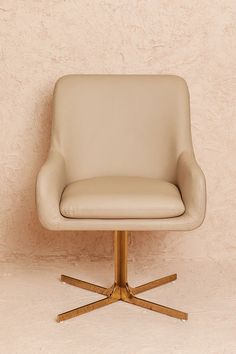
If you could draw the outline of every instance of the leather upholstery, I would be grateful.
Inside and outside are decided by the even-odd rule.
[[[185,81],[177,76],[163,75],[69,75],[59,79],[55,86],[53,104],[53,119],[51,143],[48,159],[42,167],[37,178],[36,195],[38,212],[41,223],[47,228],[54,230],[94,230],[98,229],[115,230],[188,230],[198,227],[205,217],[206,197],[205,178],[195,159],[192,145],[190,125],[189,92]],[[120,195],[121,204],[126,200],[126,205],[118,211],[119,204],[117,200],[109,204],[108,200],[115,192],[120,182],[112,183],[103,181],[118,181],[122,180],[121,186],[128,192]],[[133,188],[137,188],[137,194],[133,194],[133,199],[129,197],[128,177],[136,179]],[[65,211],[68,207],[79,213],[68,216]],[[98,194],[104,192],[99,204]],[[179,189],[184,206],[181,205]],[[97,186],[98,181],[104,182]],[[173,209],[169,205],[170,199]]]
[[[61,214],[66,217],[75,218],[102,218],[106,219],[119,218],[155,218],[172,217],[181,215],[185,210],[178,188],[174,185],[165,181],[152,178],[134,177],[94,177],[96,178],[84,179],[68,185],[63,192],[60,207]]]

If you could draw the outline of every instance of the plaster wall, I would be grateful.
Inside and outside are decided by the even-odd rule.
[[[0,0],[0,118],[1,122],[0,137],[0,259],[23,257],[112,257],[112,240],[110,232],[55,233],[43,229],[37,220],[34,197],[35,179],[38,171],[45,159],[49,145],[51,121],[51,102],[54,83],[62,75],[73,73],[101,73],[176,74],[184,77],[188,83],[191,95],[192,133],[197,158],[206,176],[208,191],[208,208],[205,223],[198,229],[189,233],[163,232],[135,232],[130,239],[130,257],[194,258],[229,259],[236,258],[236,166],[235,162],[236,140],[235,108],[236,90],[236,2],[232,0],[217,1],[197,0],[176,0],[172,1],[156,0],[84,0],[80,1],[44,0]]]

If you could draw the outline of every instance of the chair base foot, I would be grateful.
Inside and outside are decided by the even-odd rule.
[[[107,288],[103,287],[90,283],[77,279],[64,275],[61,276],[61,280],[66,283],[87,290],[106,296],[105,298],[80,307],[71,310],[60,314],[57,317],[57,323],[86,313],[113,303],[119,301],[123,301],[138,306],[182,320],[188,320],[188,314],[184,312],[149,301],[143,299],[135,296],[135,295],[154,288],[168,283],[177,280],[177,274],[173,274],[153,281],[137,287],[130,287],[127,282],[125,286],[120,286],[115,282],[112,287]]]

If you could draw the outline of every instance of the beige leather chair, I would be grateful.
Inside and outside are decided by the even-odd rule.
[[[128,231],[139,230],[193,230],[202,223],[205,215],[206,195],[205,178],[195,159],[192,145],[190,121],[189,92],[185,81],[180,77],[168,75],[68,75],[59,79],[55,86],[53,102],[53,121],[50,151],[47,160],[39,172],[36,189],[38,215],[42,225],[51,230],[115,230],[114,238],[115,282],[109,289],[63,275],[61,281],[104,295],[104,299],[58,315],[58,322],[67,319],[120,300],[124,301],[181,319],[187,319],[187,313],[144,300],[136,296],[139,293],[177,279],[177,274],[171,275],[134,288],[129,286],[127,280],[127,243]]]

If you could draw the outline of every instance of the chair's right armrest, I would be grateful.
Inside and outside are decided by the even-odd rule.
[[[65,164],[63,156],[59,152],[55,151],[50,151],[48,157],[46,161],[41,168],[37,177],[36,188],[36,202],[39,220],[44,227],[51,230],[55,230],[60,221],[62,217],[59,206],[62,193],[65,187],[66,180],[65,171]]]
[[[177,167],[177,183],[180,190],[185,207],[186,208],[185,213],[192,225],[192,229],[200,226],[203,221],[205,216],[206,204],[206,186],[205,177],[201,169],[197,163],[193,153],[185,151],[180,156],[178,160]]]

